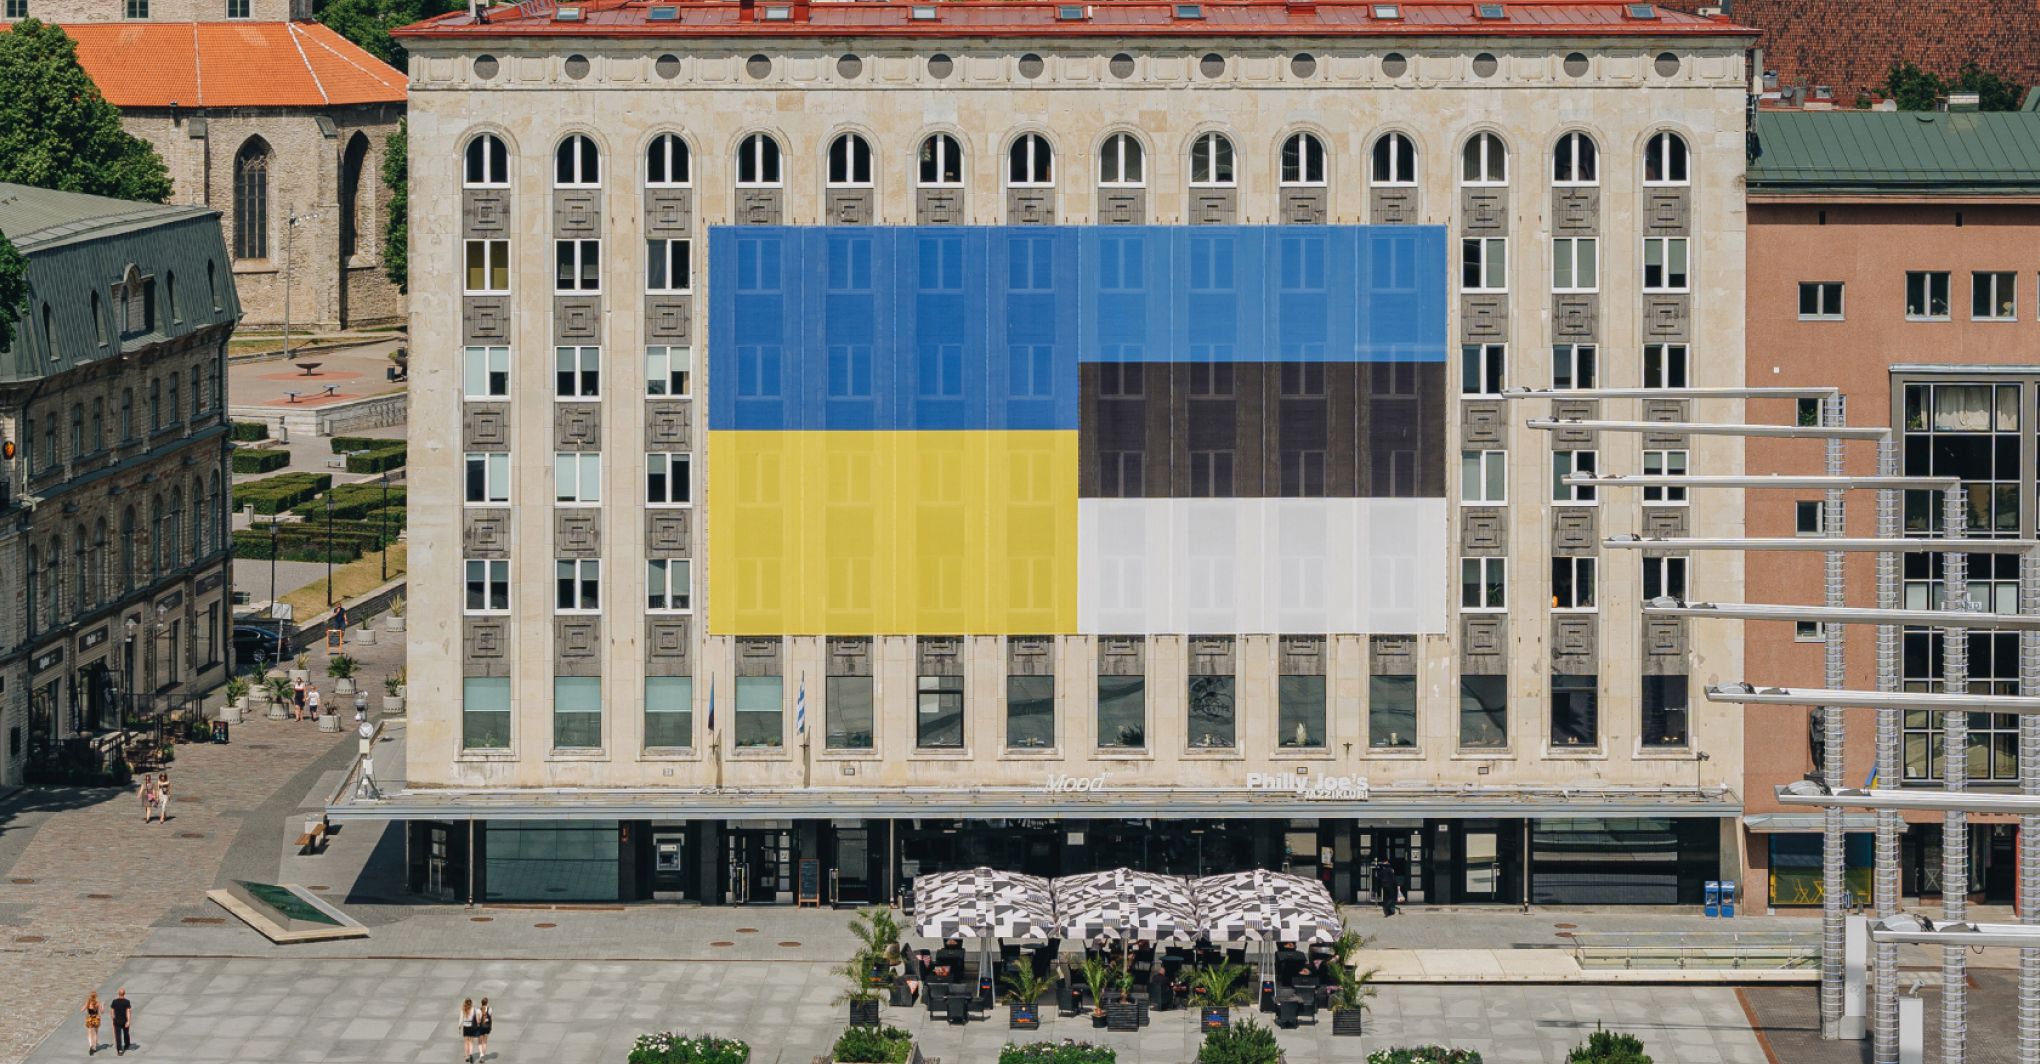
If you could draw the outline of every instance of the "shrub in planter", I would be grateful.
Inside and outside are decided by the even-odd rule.
[[[1367,1064],[1482,1064],[1482,1058],[1479,1052],[1433,1045],[1409,1047],[1396,1047],[1372,1052],[1367,1059]]]
[[[1334,960],[1331,971],[1336,984],[1333,989],[1331,1005],[1333,1022],[1333,1035],[1338,1036],[1357,1036],[1364,1033],[1364,1017],[1368,1000],[1376,993],[1370,982],[1378,970],[1359,972],[1352,967],[1353,957],[1365,943],[1365,939],[1349,929],[1333,944]]]
[[[1083,961],[1080,970],[1081,978],[1090,992],[1092,1003],[1091,1014],[1094,1026],[1104,1026],[1108,998],[1117,986],[1119,973],[1115,966],[1100,958],[1092,957]]]
[[[263,422],[233,421],[230,426],[230,438],[237,442],[247,442],[264,440],[269,438],[269,431],[267,423]]]
[[[837,1040],[831,1052],[831,1060],[839,1064],[904,1064],[911,1052],[913,1040],[910,1033],[899,1028],[887,1026],[878,1028],[856,1027],[848,1028]]]
[[[270,472],[288,465],[290,458],[288,449],[237,448],[232,452],[231,471],[237,474],[257,474]]]
[[[1252,1004],[1252,992],[1246,984],[1248,970],[1246,966],[1225,962],[1194,968],[1190,981],[1191,1002],[1202,1010],[1201,1022],[1207,1031],[1230,1023],[1230,1007]]]
[[[376,474],[405,465],[407,460],[407,448],[400,443],[396,446],[387,446],[373,450],[354,452],[346,455],[345,466],[347,472],[361,474]]]
[[[1273,1031],[1250,1018],[1238,1025],[1207,1032],[1196,1059],[1196,1064],[1278,1064],[1281,1054]]]
[[[1094,1045],[1090,1043],[1066,1039],[1060,1042],[1039,1042],[1022,1045],[1008,1043],[1002,1048],[996,1064],[1116,1064],[1116,1051],[1108,1047]]]
[[[710,1035],[688,1036],[666,1032],[639,1036],[627,1059],[627,1064],[747,1064],[750,1058],[750,1047],[740,1040],[718,1038]]]
[[[1037,1029],[1040,1021],[1039,1000],[1052,986],[1050,980],[1036,974],[1031,964],[1022,964],[1004,980],[1008,989],[1009,1029]]]
[[[1573,1048],[1567,1058],[1568,1064],[1652,1064],[1652,1058],[1645,1054],[1643,1043],[1636,1037],[1626,1033],[1597,1030],[1591,1034],[1586,1042]]]

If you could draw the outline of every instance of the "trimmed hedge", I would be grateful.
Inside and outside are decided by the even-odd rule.
[[[330,438],[330,446],[333,453],[340,454],[377,450],[393,446],[402,447],[406,441],[402,438],[336,436]]]
[[[348,472],[359,474],[376,474],[405,465],[407,457],[407,448],[402,442],[395,445],[374,450],[350,452],[346,454],[345,467]]]
[[[323,527],[311,532],[308,526],[283,526],[275,538],[275,556],[283,560],[322,562],[328,560],[329,550],[331,559],[336,564],[354,561],[374,549],[373,536],[364,537],[356,533],[344,532],[336,528],[329,543]],[[234,531],[233,536],[236,556],[243,559],[266,560],[271,557],[272,538],[268,526],[264,525]]]
[[[333,487],[330,492],[335,518],[359,521],[384,505],[384,491],[379,483],[351,483]],[[293,511],[309,518],[315,516],[324,519],[324,500],[320,499],[293,507]],[[404,486],[394,485],[388,490],[388,501],[392,511],[400,511],[407,501],[407,490]]]
[[[236,448],[231,455],[231,471],[237,474],[255,474],[266,473],[287,466],[290,460],[290,452],[286,449]]]
[[[230,438],[237,442],[249,442],[269,439],[269,429],[266,422],[233,421],[230,425]]]
[[[234,486],[233,497],[235,508],[251,504],[257,514],[273,515],[290,509],[326,490],[331,484],[331,474],[306,472],[292,472]]]

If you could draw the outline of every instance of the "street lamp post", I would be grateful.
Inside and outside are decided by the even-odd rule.
[[[324,495],[325,505],[326,527],[325,548],[324,552],[327,572],[326,581],[326,605],[330,609],[334,603],[333,566],[333,509],[332,492],[330,484]]]
[[[390,473],[386,470],[381,474],[382,497],[379,513],[379,539],[381,559],[381,582],[388,582],[388,566],[387,553],[389,544],[388,529],[388,515],[390,480]]]

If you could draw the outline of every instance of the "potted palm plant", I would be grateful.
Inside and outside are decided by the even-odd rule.
[[[406,629],[406,622],[405,617],[406,603],[404,598],[400,597],[391,600],[389,610],[386,616],[386,629],[393,633],[403,633]]]
[[[1252,1003],[1251,994],[1245,983],[1248,972],[1244,965],[1222,961],[1217,963],[1196,968],[1191,981],[1191,1000],[1200,1007],[1200,1024],[1205,1031],[1230,1027],[1230,1008]]]
[[[385,678],[383,682],[386,694],[383,705],[384,713],[390,715],[400,715],[404,712],[405,702],[405,679],[404,670],[400,669]]]
[[[1134,979],[1131,969],[1131,950],[1122,954],[1122,966],[1115,976],[1115,985],[1118,991],[1118,999],[1107,1007],[1107,1029],[1114,1031],[1138,1031],[1142,1025],[1144,1007],[1133,1000],[1131,992]]]
[[[1370,983],[1379,969],[1370,969],[1364,972],[1356,970],[1357,953],[1366,946],[1367,939],[1355,931],[1347,929],[1331,944],[1334,957],[1331,974],[1335,982],[1330,1006],[1333,1016],[1333,1035],[1338,1036],[1359,1036],[1363,1034],[1366,1001],[1377,993]]]
[[[286,675],[269,676],[263,683],[269,694],[270,702],[268,716],[269,720],[283,720],[288,718],[293,697],[292,681]]]
[[[880,993],[870,983],[870,956],[860,950],[852,959],[836,970],[845,979],[845,988],[837,1000],[849,1005],[849,1025],[853,1028],[879,1026]]]
[[[335,679],[334,691],[336,695],[348,695],[354,693],[353,678],[359,670],[359,663],[349,655],[339,653],[329,660],[326,671]]]
[[[239,723],[246,707],[249,690],[248,681],[240,676],[232,676],[224,684],[224,701],[220,709],[219,720],[231,724]]]
[[[1009,1029],[1028,1030],[1038,1029],[1040,1023],[1039,1000],[1051,987],[1050,981],[1036,973],[1031,963],[1022,961],[1004,981],[1008,989]]]
[[[1094,1027],[1104,1027],[1106,1022],[1106,1003],[1108,992],[1116,985],[1118,973],[1113,965],[1101,958],[1094,957],[1083,960],[1080,970],[1083,980],[1091,995],[1092,1001],[1091,1013]]]

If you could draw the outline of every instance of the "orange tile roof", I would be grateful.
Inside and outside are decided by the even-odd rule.
[[[315,22],[66,23],[61,27],[76,41],[80,62],[109,102],[119,107],[291,107],[403,102],[406,98],[405,76],[323,25]]]

